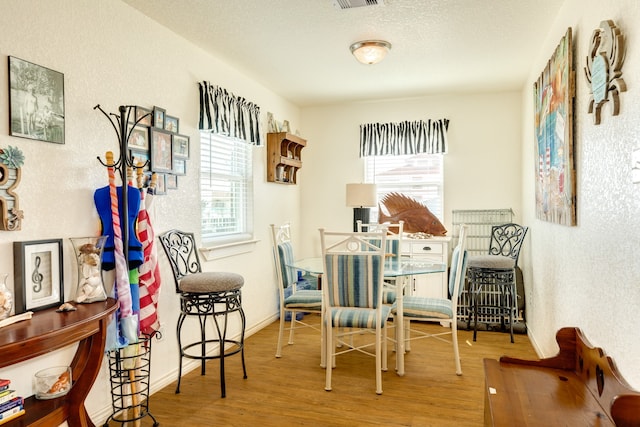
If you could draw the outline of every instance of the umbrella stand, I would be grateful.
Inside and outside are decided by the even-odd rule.
[[[137,426],[141,425],[140,420],[147,416],[152,417],[154,427],[160,425],[149,411],[149,390],[150,378],[151,344],[153,336],[143,336],[138,343],[132,344],[124,348],[110,351],[107,354],[110,372],[110,378],[113,413],[106,421],[103,426],[108,427],[110,421]]]
[[[131,422],[134,427],[139,427],[141,418],[149,416],[154,420],[154,426],[160,425],[148,410],[150,368],[151,340],[155,334],[138,336],[137,313],[132,313],[131,294],[117,291],[121,316],[118,320],[122,335],[126,337],[129,344],[123,348],[110,349],[107,353],[109,364],[113,413],[106,421],[103,427],[108,427],[110,420],[123,423]],[[129,247],[128,200],[127,192],[128,188],[127,168],[134,166],[127,149],[130,132],[128,124],[132,106],[119,106],[119,115],[106,113],[98,104],[94,109],[98,109],[109,119],[119,139],[120,155],[116,161],[108,152],[106,164],[98,157],[99,162],[109,170],[111,205],[113,215],[114,241],[116,248],[116,289],[126,281],[128,287],[128,250],[123,249]],[[120,200],[115,197],[115,169],[120,173],[122,188]],[[131,130],[146,117],[142,116],[131,126]],[[118,213],[118,204],[121,208],[122,218]],[[122,253],[118,259],[118,252]]]

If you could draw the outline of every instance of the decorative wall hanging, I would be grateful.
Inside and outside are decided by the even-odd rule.
[[[171,133],[159,129],[155,128],[151,128],[151,135],[150,144],[151,148],[150,152],[151,164],[151,170],[154,172],[171,172],[173,167],[172,160],[172,142]]]
[[[24,154],[16,147],[9,146],[0,150],[0,230],[12,231],[21,229],[21,225],[24,215],[23,211],[19,209],[19,199],[15,190],[20,182],[21,174],[21,168],[24,162]]]
[[[170,132],[176,133],[179,132],[179,118],[167,115],[165,115],[164,125],[164,129]]]
[[[186,159],[177,158],[173,158],[173,168],[172,173],[176,175],[186,175]]]
[[[145,151],[149,151],[149,128],[147,127],[138,125],[132,128],[128,141],[128,148],[131,150]]]
[[[21,242],[14,242],[15,310],[16,315],[27,311],[34,311],[60,305],[64,300],[62,245],[62,239],[55,239],[51,240],[45,240]]]
[[[134,121],[141,125],[145,126],[150,127],[152,122],[152,110],[139,106],[135,106],[135,110]]]
[[[10,96],[10,135],[62,144],[65,143],[64,83],[64,77],[62,73],[10,56],[9,61]]]
[[[153,127],[161,129],[165,129],[165,118],[166,110],[162,108],[155,106],[154,105],[153,114]]]
[[[178,183],[177,176],[175,175],[170,174],[166,174],[165,178],[166,182],[166,189],[169,190],[174,190],[178,189]]]
[[[166,174],[158,173],[156,173],[157,180],[156,181],[155,193],[153,194],[160,195],[166,195]]]
[[[626,92],[626,85],[621,76],[625,53],[624,39],[621,33],[612,20],[605,20],[600,23],[600,27],[593,32],[590,43],[589,54],[586,59],[585,75],[590,86],[591,94],[588,106],[588,113],[594,113],[594,122],[597,126],[601,121],[601,108],[609,99],[611,94],[612,108],[612,115],[615,116],[619,114],[620,105],[619,100],[619,92]]]
[[[573,137],[573,110],[575,91],[575,73],[573,67],[572,38],[571,27],[565,34],[538,80],[534,85],[534,100],[536,155],[535,163],[536,175],[536,215],[539,219],[559,224],[572,226],[576,224],[576,188],[573,152],[574,148]]]
[[[172,135],[172,145],[173,157],[181,158],[184,159],[188,159],[190,155],[190,151],[189,144],[190,139],[188,136],[180,135]]]
[[[186,175],[186,161],[189,157],[189,145],[190,137],[178,134],[180,127],[180,119],[175,116],[167,115],[165,109],[157,106],[152,109],[139,106],[127,106],[127,112],[126,119],[130,125],[127,140],[128,153],[133,165],[143,165],[140,169],[145,173],[144,188],[149,185],[151,175],[149,171],[162,174],[172,174],[176,176],[158,177],[164,181],[170,181],[173,186],[168,188],[177,189],[177,175]],[[162,183],[154,189],[157,196],[166,194]]]

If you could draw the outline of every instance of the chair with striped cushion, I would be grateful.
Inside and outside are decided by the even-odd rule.
[[[291,265],[295,259],[291,239],[290,223],[279,226],[271,224],[271,228],[277,284],[279,293],[279,306],[280,322],[276,354],[277,359],[281,357],[282,343],[287,315],[290,315],[289,338],[288,344],[294,344],[294,330],[300,328],[311,327],[318,330],[322,329],[317,325],[304,321],[302,317],[298,320],[298,314],[309,313],[322,314],[322,291],[315,289],[299,289],[297,271]],[[305,276],[305,281],[311,282],[311,288],[317,288],[317,279],[310,276]],[[324,358],[321,363],[324,367]]]
[[[324,264],[323,283],[323,325],[325,340],[326,379],[325,390],[331,391],[332,370],[335,365],[335,356],[353,351],[358,351],[375,357],[376,394],[382,394],[382,370],[387,370],[386,351],[386,338],[384,334],[391,307],[382,303],[384,268],[384,257],[386,250],[386,232],[347,233],[331,232],[320,229],[321,243]],[[375,341],[370,341],[371,335],[367,334],[357,337],[367,341],[354,346],[353,341],[345,339],[350,335],[344,330],[339,334],[333,334],[333,328],[351,328],[354,333],[360,335],[361,329],[370,329],[375,331]]]
[[[389,262],[395,260],[401,259],[404,220],[397,223],[364,223],[360,220],[357,220],[357,232],[369,232],[385,230],[387,233],[385,261]],[[394,304],[396,297],[396,287],[395,278],[386,278],[383,295],[383,304]]]
[[[462,290],[466,272],[467,254],[465,249],[466,239],[466,225],[462,224],[460,230],[458,243],[453,251],[451,260],[449,282],[449,298],[433,298],[409,295],[403,297],[403,311],[405,322],[405,343],[409,340],[432,337],[443,341],[450,342],[444,336],[451,335],[450,341],[453,347],[456,374],[462,376],[457,335],[457,305],[459,296]],[[450,324],[450,328],[438,333],[427,333],[423,331],[412,330],[413,336],[409,332],[410,322],[415,320],[437,322],[445,322]],[[396,304],[392,308],[392,314],[396,314]]]

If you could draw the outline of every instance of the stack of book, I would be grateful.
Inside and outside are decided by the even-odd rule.
[[[0,379],[0,425],[5,423],[24,414],[25,413],[24,406],[24,401],[23,397],[18,396],[16,391],[10,389],[10,380],[4,379]]]

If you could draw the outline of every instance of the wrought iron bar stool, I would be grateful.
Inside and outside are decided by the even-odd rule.
[[[471,310],[468,317],[467,328],[469,330],[472,314],[474,318],[474,331],[473,340],[476,341],[477,335],[478,314],[480,310],[484,310],[488,313],[494,313],[500,316],[502,331],[505,327],[505,317],[509,317],[510,338],[512,343],[514,342],[513,333],[514,313],[517,309],[516,274],[516,267],[521,247],[527,232],[528,228],[517,224],[509,223],[492,227],[490,246],[488,255],[470,256],[467,265],[467,278],[469,282],[469,290],[471,297]],[[490,292],[494,296],[493,301],[487,301],[479,302],[480,292]]]
[[[221,398],[226,397],[225,376],[224,368],[226,357],[239,353],[241,355],[244,379],[247,378],[244,354],[245,315],[241,303],[241,289],[244,283],[243,277],[239,274],[227,272],[202,272],[193,233],[184,232],[173,229],[160,235],[159,239],[168,257],[173,273],[177,292],[180,296],[181,309],[177,324],[177,337],[179,349],[179,371],[176,389],[176,394],[180,393],[180,387],[183,358],[201,360],[201,375],[205,375],[205,364],[207,360],[220,359]],[[182,344],[181,332],[184,321],[190,315],[198,318],[200,329],[200,339],[187,345]],[[240,336],[238,340],[227,337],[229,316],[235,313],[239,315],[241,323]],[[212,318],[217,335],[213,338],[207,338],[206,329],[206,318]],[[217,343],[218,350],[210,354],[207,350],[214,350]],[[189,352],[192,348],[200,351]]]

